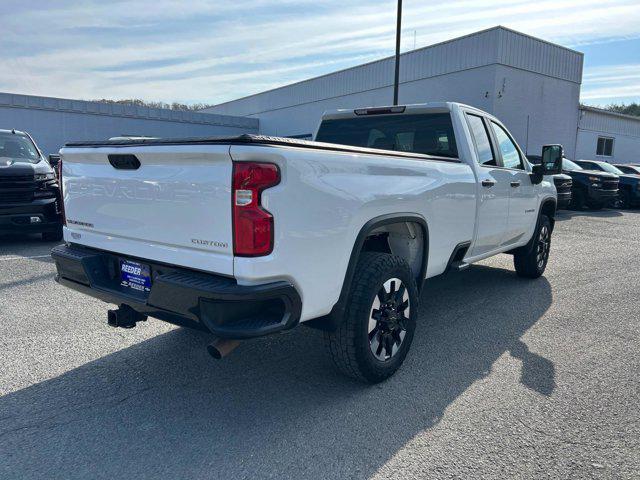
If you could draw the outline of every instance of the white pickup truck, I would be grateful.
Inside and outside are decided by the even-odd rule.
[[[219,359],[244,339],[284,331],[302,323],[324,330],[328,349],[339,369],[366,382],[380,382],[394,373],[407,355],[417,323],[420,292],[424,280],[502,252],[513,254],[517,274],[535,279],[545,271],[556,209],[556,187],[543,176],[560,173],[562,146],[544,146],[541,165],[531,166],[501,121],[480,110],[457,103],[431,103],[420,105],[335,111],[323,116],[314,142],[252,135],[221,138],[165,139],[134,139],[69,143],[60,152],[65,215],[64,244],[52,250],[61,284],[120,307],[107,313],[110,326],[130,327],[149,316],[213,333],[217,337],[208,350]]]

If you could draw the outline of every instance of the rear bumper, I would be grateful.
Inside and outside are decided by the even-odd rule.
[[[208,331],[222,338],[242,339],[262,336],[291,328],[299,323],[301,308],[301,299],[294,286],[286,282],[277,282],[255,286],[239,286],[234,279],[156,263],[142,259],[134,259],[151,266],[152,285],[149,294],[133,291],[120,285],[119,259],[125,257],[108,252],[72,245],[62,245],[52,249],[52,256],[56,263],[57,273],[56,280],[63,285],[109,303],[127,305],[142,314],[176,324]]]
[[[61,228],[62,222],[61,214],[58,212],[55,198],[38,200],[25,204],[4,204],[0,205],[0,233],[33,233],[54,232]],[[38,218],[38,221],[32,221],[32,217]]]

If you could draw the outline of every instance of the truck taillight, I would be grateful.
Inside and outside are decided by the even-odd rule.
[[[233,217],[234,255],[250,257],[268,255],[273,249],[274,227],[273,216],[261,206],[261,192],[280,183],[280,171],[276,165],[268,163],[244,162],[234,162],[233,166],[232,193]]]
[[[56,165],[57,171],[58,182],[59,188],[59,206],[60,212],[62,216],[63,225],[66,226],[66,217],[64,205],[63,185],[62,170],[62,164],[63,162],[61,157]]]

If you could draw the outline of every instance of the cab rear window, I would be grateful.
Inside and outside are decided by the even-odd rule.
[[[424,154],[454,158],[458,156],[457,148],[450,113],[432,113],[428,114],[379,115],[363,117],[323,120],[316,137],[316,141],[354,146]]]

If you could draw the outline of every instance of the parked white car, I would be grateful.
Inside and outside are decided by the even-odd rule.
[[[225,138],[125,140],[69,143],[61,151],[66,245],[53,249],[60,284],[120,306],[107,315],[112,326],[131,327],[148,316],[212,332],[219,338],[208,347],[216,358],[225,355],[242,339],[279,332],[303,323],[325,330],[326,343],[340,370],[366,382],[378,382],[392,375],[402,363],[410,347],[418,319],[419,294],[424,280],[502,252],[513,254],[518,275],[535,279],[546,270],[556,207],[556,189],[544,175],[559,174],[563,148],[557,145],[544,147],[542,165],[531,166],[501,121],[484,112],[458,103],[433,103],[421,105],[336,111],[324,115],[314,142],[250,135]]]

